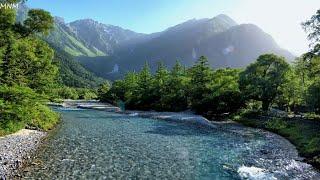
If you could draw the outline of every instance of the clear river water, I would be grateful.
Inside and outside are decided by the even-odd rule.
[[[43,146],[38,150],[37,155],[22,171],[23,179],[175,179],[298,179],[320,179],[320,174],[309,165],[302,162],[294,146],[282,137],[262,130],[245,127],[231,123],[227,124],[216,123],[214,127],[205,127],[192,124],[182,123],[138,117],[121,114],[92,110],[68,109],[56,109],[62,114],[62,122],[57,129],[51,133]]]

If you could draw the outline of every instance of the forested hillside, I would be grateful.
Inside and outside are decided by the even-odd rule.
[[[80,64],[76,61],[75,61],[73,56],[62,50],[61,50],[57,47],[53,49],[55,50],[54,57],[54,61],[59,67],[59,81],[60,83],[70,87],[85,88],[83,87],[92,88],[97,87],[106,80],[103,79],[98,77],[92,73],[88,71]]]

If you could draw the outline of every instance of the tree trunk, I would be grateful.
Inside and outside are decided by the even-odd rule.
[[[270,102],[268,101],[262,101],[262,110],[264,111],[268,111],[270,104]]]

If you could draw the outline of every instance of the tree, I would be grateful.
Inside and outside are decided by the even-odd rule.
[[[0,19],[4,21],[0,21],[0,34],[1,38],[0,43],[1,50],[0,79],[0,83],[10,85],[21,84],[26,85],[32,88],[37,88],[42,89],[39,87],[52,82],[54,76],[57,70],[51,63],[53,56],[53,51],[47,44],[33,36],[34,35],[40,33],[46,34],[53,26],[53,19],[48,12],[41,10],[30,10],[28,13],[28,18],[24,21],[23,25],[15,22],[15,11],[10,9],[3,9],[0,13]],[[28,79],[32,81],[27,82]]]
[[[288,111],[294,110],[298,110],[299,107],[300,109],[302,105],[305,105],[304,100],[305,100],[306,92],[306,86],[303,84],[308,84],[308,80],[307,77],[304,77],[304,73],[298,71],[299,67],[298,66],[296,70],[294,65],[294,67],[290,67],[286,74],[285,75],[285,79],[283,83],[279,87],[279,91],[280,91],[279,95],[276,99],[279,108]]]
[[[304,29],[308,34],[307,38],[311,41],[310,46],[312,48],[310,52],[307,54],[312,55],[318,55],[319,57],[320,49],[320,9],[318,10],[317,10],[316,14],[311,17],[310,20],[306,21],[307,22],[302,23],[302,25]]]
[[[148,63],[146,62],[140,73],[138,75],[138,88],[136,92],[135,93],[135,97],[140,100],[136,102],[136,105],[142,109],[149,109],[154,100],[152,94],[153,77],[152,76]]]
[[[203,110],[209,115],[220,115],[224,113],[229,113],[236,112],[239,108],[243,106],[243,98],[242,100],[238,84],[240,70],[236,69],[231,69],[227,68],[225,69],[219,69],[213,72],[212,80],[210,84],[210,94],[204,99],[203,106]]]
[[[252,99],[262,101],[262,108],[265,112],[268,110],[270,105],[273,101],[280,93],[279,86],[284,83],[285,79],[285,75],[289,69],[289,65],[288,64],[283,57],[280,57],[273,54],[265,54],[260,56],[259,56],[256,62],[249,65],[244,71],[240,73],[239,87],[244,96],[248,99]]]
[[[314,111],[317,113],[320,113],[320,78],[317,78],[311,85],[308,89],[308,94],[307,101],[309,105],[312,109]]]
[[[189,91],[189,97],[191,104],[191,108],[197,112],[201,114],[203,110],[202,103],[203,101],[210,92],[211,91],[209,86],[212,78],[212,70],[209,66],[207,58],[203,56],[201,56],[197,61],[195,65],[189,69],[190,82]]]
[[[169,73],[167,69],[164,65],[163,63],[159,62],[158,64],[158,68],[154,76],[154,79],[152,88],[152,92],[154,101],[153,106],[154,107],[157,109],[165,109],[166,107],[166,103],[163,102],[163,98],[165,93],[166,93],[168,87],[166,86],[165,86],[168,82],[169,77]]]
[[[186,69],[177,61],[173,68],[172,69],[169,74],[169,77],[167,81],[164,85],[165,86],[164,91],[162,95],[161,102],[161,104],[164,104],[163,110],[172,111],[179,111],[186,110],[188,107],[188,103],[187,86],[189,83],[189,79],[187,76]]]
[[[310,81],[310,85],[306,87],[308,89],[306,95],[306,101],[309,107],[311,107],[313,111],[320,112],[319,107],[320,101],[319,97],[320,89],[319,77],[320,75],[320,8],[309,20],[303,23],[302,24],[302,25],[304,29],[308,34],[307,38],[309,39],[311,43],[310,44],[311,50],[302,56],[303,60],[307,67],[308,71],[308,77]]]
[[[53,27],[54,22],[53,18],[50,14],[50,13],[40,9],[32,9],[28,11],[28,16],[26,20],[25,20],[23,24],[24,24],[25,31],[26,32],[22,33],[22,37],[26,37],[37,33],[41,33],[47,35],[49,32]]]
[[[137,90],[138,88],[138,74],[133,72],[128,72],[130,73],[127,73],[123,81],[123,86],[125,90],[124,95],[124,99],[121,100],[124,101],[126,105],[130,107],[130,106],[134,106],[135,104],[138,100],[137,98],[140,97]]]
[[[53,53],[52,49],[43,41],[39,39],[37,35],[49,33],[48,32],[53,25],[53,19],[48,12],[41,10],[29,10],[28,17],[24,23],[16,23],[16,11],[13,9],[7,9],[5,8],[0,10],[0,99],[0,135],[16,131],[26,126],[31,126],[46,130],[51,128],[58,120],[58,116],[43,104],[47,99],[43,94],[48,87],[54,84],[57,71],[56,66],[52,63]],[[21,2],[18,0],[8,0],[0,2],[14,3]]]
[[[101,101],[106,102],[107,102],[109,97],[108,98],[108,94],[111,88],[109,83],[107,82],[106,82],[102,84],[98,87],[98,97]]]

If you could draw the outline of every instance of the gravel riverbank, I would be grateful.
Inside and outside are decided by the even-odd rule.
[[[0,138],[0,179],[10,179],[10,177],[14,175],[15,171],[22,165],[22,162],[30,158],[31,154],[35,151],[40,144],[42,139],[48,134],[45,132],[34,130],[23,129],[15,133],[1,137]]]

